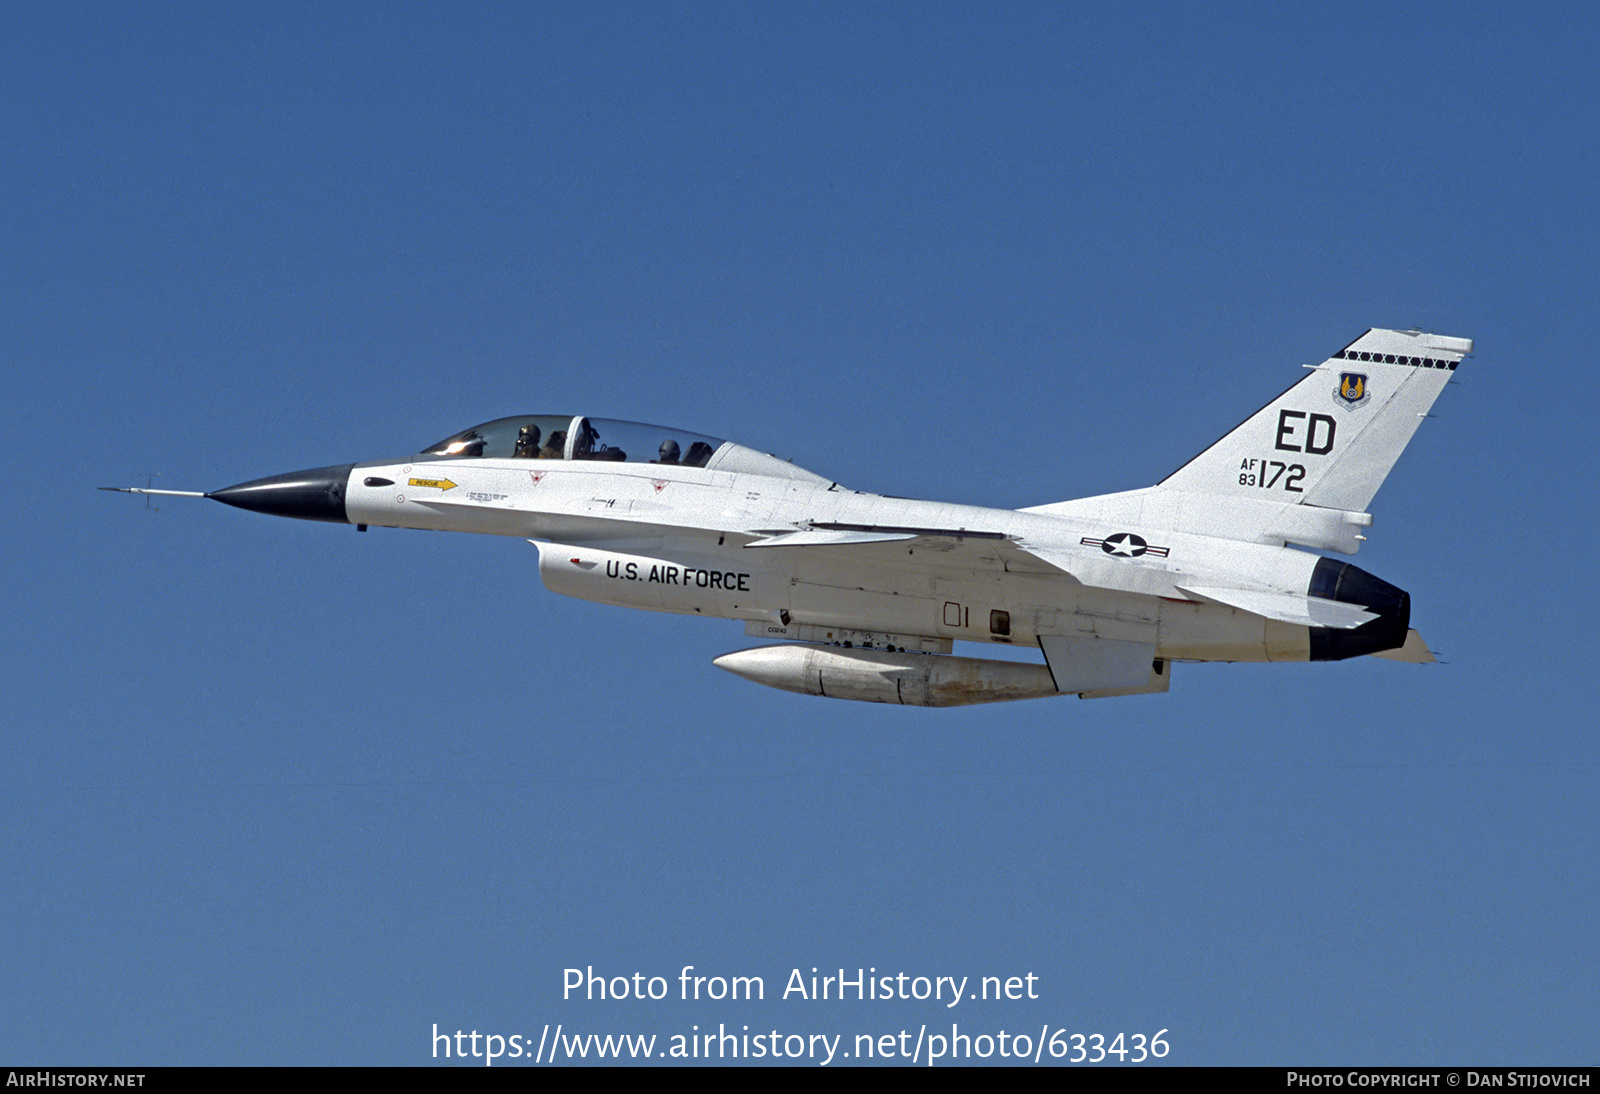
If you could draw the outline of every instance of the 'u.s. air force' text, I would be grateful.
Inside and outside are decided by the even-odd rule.
[[[706,588],[715,588],[739,591],[749,591],[750,573],[710,570],[664,564],[651,564],[646,574],[639,563],[614,560],[606,561],[606,576],[614,579]]]

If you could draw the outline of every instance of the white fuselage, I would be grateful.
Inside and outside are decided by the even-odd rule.
[[[350,523],[519,536],[539,544],[541,577],[552,591],[608,604],[748,621],[753,634],[817,638],[815,628],[835,629],[891,646],[922,638],[1036,645],[1040,635],[1068,635],[1150,642],[1166,660],[1306,660],[1309,629],[1189,597],[1178,585],[1224,585],[1303,595],[1318,557],[1295,549],[1024,512],[889,498],[844,489],[796,469],[794,477],[652,465],[550,460],[449,458],[355,466],[344,500]],[[762,537],[820,524],[950,530],[949,544],[962,544],[958,558],[928,540],[848,546],[746,546]],[[1004,546],[1011,541],[1065,554],[1084,581]],[[1104,541],[1122,532],[1141,536],[1150,549],[1135,557],[1109,553]],[[962,539],[962,530],[991,538]]]

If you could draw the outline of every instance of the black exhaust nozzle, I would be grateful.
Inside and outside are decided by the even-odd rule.
[[[1310,661],[1334,661],[1404,647],[1409,627],[1410,599],[1406,592],[1351,564],[1323,557],[1316,565],[1307,591],[1310,596],[1356,605],[1376,613],[1378,617],[1352,629],[1310,627]]]
[[[354,463],[288,473],[246,482],[208,493],[205,496],[232,506],[263,513],[300,519],[348,523],[345,501],[346,486]]]

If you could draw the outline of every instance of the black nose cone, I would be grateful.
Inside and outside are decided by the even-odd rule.
[[[246,482],[208,493],[207,497],[241,508],[274,515],[303,519],[348,523],[344,492],[354,464],[345,464],[289,473]]]

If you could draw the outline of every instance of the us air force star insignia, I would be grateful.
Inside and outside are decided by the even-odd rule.
[[[1090,537],[1081,538],[1080,543],[1085,546],[1098,547],[1106,553],[1119,557],[1137,557],[1148,554],[1159,557],[1167,557],[1171,551],[1168,547],[1152,546],[1142,537],[1133,533],[1116,533],[1102,540]]]
[[[1145,554],[1148,544],[1144,539],[1136,534],[1126,533],[1118,533],[1105,539],[1102,544],[1102,549],[1106,552],[1114,555],[1136,557]]]

